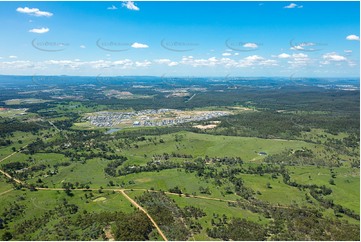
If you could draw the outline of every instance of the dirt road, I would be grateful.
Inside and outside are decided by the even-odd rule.
[[[158,232],[165,241],[169,241],[168,240],[161,230],[157,224],[149,214],[147,211],[131,198],[126,194],[124,190],[119,190],[122,195],[128,200],[137,208],[146,214],[147,216],[151,221],[156,228]]]

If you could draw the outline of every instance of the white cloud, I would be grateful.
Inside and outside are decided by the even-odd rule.
[[[112,5],[113,6],[106,8],[109,10],[117,10],[118,8],[116,6]]]
[[[243,58],[247,61],[252,61],[250,62],[257,61],[265,59],[264,58],[260,56],[256,55],[251,55],[253,56],[249,56],[245,58]]]
[[[207,66],[215,66],[217,63],[217,59],[214,57],[213,57],[206,59],[196,59],[192,56],[184,56],[181,61],[180,63],[186,65],[190,65],[194,67]]]
[[[276,57],[283,59],[292,57],[288,54],[284,53],[280,54]]]
[[[283,7],[287,9],[298,8],[303,8],[303,6],[302,5],[298,5],[294,3],[292,3],[286,6]]]
[[[86,63],[82,62],[81,62],[77,60],[47,60],[49,61],[45,61],[44,64],[49,65],[55,65],[61,68],[69,69],[73,70],[77,70]]]
[[[149,46],[148,45],[135,42],[136,43],[134,43],[130,46],[133,48],[148,48]]]
[[[136,61],[135,63],[137,68],[138,67],[147,67],[151,65],[153,63],[147,60],[143,61],[139,62],[141,61]]]
[[[236,56],[237,56],[240,54],[238,53],[233,54]]]
[[[174,66],[175,66],[179,64],[178,62],[171,62],[167,65],[171,67]]]
[[[248,48],[258,48],[258,45],[255,43],[245,43],[243,46],[243,47]]]
[[[30,61],[10,61],[8,62],[0,62],[0,69],[6,70],[13,69],[11,70],[28,69],[38,69],[38,66],[32,62]]]
[[[49,28],[44,28],[44,27],[40,29],[34,28],[35,29],[30,29],[29,32],[41,34],[49,32]]]
[[[172,61],[169,59],[157,59],[153,61],[157,63],[160,64],[168,64]]]
[[[224,57],[220,59],[215,58],[217,57],[213,57],[206,59],[196,59],[191,56],[184,56],[181,61],[180,64],[186,65],[190,65],[194,67],[207,67],[222,66],[228,68],[238,68],[254,66],[273,66],[277,65],[277,60],[267,59],[257,55],[252,55],[254,56],[249,56],[237,61],[233,59]]]
[[[138,7],[133,3],[135,2],[130,1],[126,1],[122,3],[122,7],[125,7],[130,10],[139,11],[139,7]]]
[[[221,54],[223,55],[221,56],[231,56],[233,54],[226,52]]]
[[[349,35],[345,38],[348,40],[352,40],[359,41],[360,40],[359,36],[355,35]]]
[[[303,53],[296,53],[298,54],[293,54],[292,57],[297,58],[308,58],[308,55]]]
[[[172,61],[169,59],[157,59],[153,61],[156,63],[161,64],[165,64],[169,66],[175,66],[179,64],[180,63]]]
[[[50,17],[54,14],[50,12],[41,11],[37,8],[32,8],[24,7],[26,8],[19,7],[15,10],[18,12],[28,14],[34,16],[40,17],[42,16],[46,17]]]
[[[315,46],[318,44],[311,42],[303,42],[292,46],[290,49],[293,50],[305,50],[305,48],[303,47]],[[316,49],[311,48],[307,48],[306,47],[307,51],[311,51]]]
[[[80,48],[85,49],[87,47],[84,45],[80,45]]]
[[[112,64],[117,65],[128,66],[133,65],[133,62],[129,59],[124,59],[122,60],[118,60],[113,62]]]
[[[297,53],[290,56],[290,60],[287,62],[292,66],[290,67],[296,68],[300,67],[305,66],[311,63],[311,59],[309,58],[307,54],[301,53]]]
[[[336,54],[338,53],[333,52],[331,53],[327,53],[323,55],[323,59],[326,61],[335,61],[333,62],[347,61],[347,58],[343,56]]]
[[[352,50],[344,50],[345,53],[352,53]]]
[[[244,67],[257,66],[257,65],[262,66],[273,66],[277,65],[277,61],[275,60],[270,59],[266,59],[263,57],[257,55],[254,55],[246,57],[238,63],[239,68],[240,67]]]
[[[210,62],[216,62],[217,60],[217,58],[216,57],[212,57],[208,59]]]
[[[293,46],[289,49],[294,50],[303,50],[304,48],[300,45],[296,45],[294,46]]]
[[[111,61],[97,60],[95,61],[91,61],[87,64],[89,64],[91,68],[98,69],[109,68],[113,65],[114,66]]]
[[[17,59],[18,57],[14,55],[10,55],[9,58],[12,59]]]

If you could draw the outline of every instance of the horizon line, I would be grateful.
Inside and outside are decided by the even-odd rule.
[[[95,75],[65,75],[67,74],[59,75],[60,74],[55,75],[49,74],[39,75],[33,74],[35,75],[30,75],[26,74],[22,75],[16,74],[0,74],[0,78],[2,76],[7,76],[28,77],[44,76],[63,77],[96,77],[147,77],[168,78],[291,78],[289,77],[296,78],[345,78],[360,79],[360,76],[342,76],[338,77],[326,76],[296,76],[296,77],[292,74],[288,76],[235,76],[231,75],[213,76],[198,76],[192,75],[184,76],[176,76],[154,75],[99,75],[101,74]]]

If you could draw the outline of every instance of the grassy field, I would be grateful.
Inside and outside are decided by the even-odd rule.
[[[189,198],[174,196],[170,196],[176,202],[179,207],[183,208],[186,206],[194,206],[203,209],[206,214],[207,215],[197,220],[202,225],[203,229],[199,234],[195,234],[194,237],[195,240],[215,240],[207,236],[206,232],[206,228],[211,228],[209,221],[214,218],[213,214],[218,214],[220,218],[224,214],[229,218],[235,217],[238,218],[244,218],[248,220],[262,224],[268,224],[269,220],[258,214],[250,212],[250,211],[235,207],[229,207],[226,202],[215,201],[202,199],[193,198]]]
[[[110,179],[105,175],[104,170],[105,165],[107,161],[106,161],[97,158],[89,160],[84,164],[80,163],[72,163],[71,165],[58,167],[58,172],[56,175],[47,177],[43,179],[44,184],[48,185],[50,187],[62,187],[62,182],[69,182],[73,183],[77,182],[87,184],[94,188],[100,188],[101,186],[105,187]],[[36,179],[33,179],[34,182]]]
[[[17,150],[34,141],[38,136],[28,132],[14,132],[13,134],[13,138],[12,136],[11,139],[13,142],[14,143],[9,146],[3,147],[0,148],[0,159],[4,158],[4,157],[13,153],[12,147],[15,147],[16,149]]]
[[[222,189],[216,186],[212,182],[207,182],[196,177],[194,173],[187,173],[183,171],[179,171],[175,169],[170,170],[164,170],[159,172],[155,172],[141,173],[128,175],[123,178],[119,178],[120,183],[122,180],[126,185],[123,187],[128,188],[137,188],[161,190],[166,191],[177,186],[181,189],[183,193],[193,194],[223,199],[235,199],[240,198],[233,194],[229,194],[224,196],[220,193]],[[199,189],[200,186],[209,188],[211,192],[211,195],[204,194],[200,194]],[[134,184],[129,184],[129,182],[132,183],[134,182]]]
[[[245,181],[245,186],[252,188],[256,192],[258,191],[262,194],[256,194],[256,198],[269,202],[273,204],[279,204],[286,205],[297,204],[301,206],[307,204],[305,200],[305,192],[303,192],[294,187],[289,186],[283,183],[281,176],[276,179],[272,179],[271,175],[268,174],[263,176],[247,174],[243,174],[239,176]],[[266,187],[269,182],[270,188]]]
[[[66,199],[68,203],[77,205],[80,212],[86,211],[89,212],[96,212],[111,211],[109,212],[121,211],[127,213],[134,211],[129,201],[124,198],[120,193],[108,191],[101,193],[96,192],[72,191],[73,196],[68,196],[62,191],[39,191],[31,192],[27,190],[14,190],[14,191],[1,195],[0,204],[0,214],[14,202],[14,201],[21,206],[24,206],[25,211],[21,216],[17,218],[18,223],[23,221],[41,217],[46,211],[53,210],[55,206],[61,204]],[[91,193],[93,194],[92,198],[85,199],[85,194],[87,194],[89,198]],[[52,226],[57,220],[47,224],[47,226]],[[0,230],[0,236],[6,231]]]
[[[333,199],[336,204],[339,204],[345,207],[353,210],[359,213],[360,211],[360,182],[359,169],[355,168],[352,169],[343,167],[337,168],[333,168],[333,172],[336,174],[336,178],[331,177],[331,173],[329,168],[319,168],[312,166],[305,166],[299,167],[288,167],[291,173],[291,178],[297,182],[303,184],[315,184],[320,186],[324,185],[332,189],[333,193],[327,197]],[[335,185],[332,185],[328,182],[331,178],[335,181]]]
[[[11,184],[7,183],[6,182],[5,177],[1,175],[0,178],[0,194],[4,193],[4,192],[8,191],[14,187]]]
[[[166,195],[173,200],[181,208],[188,206],[192,206],[200,208],[207,214],[203,217],[196,220],[202,225],[202,229],[200,233],[194,235],[194,240],[201,240],[206,241],[215,239],[208,237],[206,233],[206,229],[211,227],[210,222],[212,218],[218,220],[214,217],[222,217],[223,214],[230,218],[234,217],[239,218],[244,218],[251,221],[259,223],[264,225],[269,223],[269,220],[265,218],[261,215],[242,209],[238,207],[232,207],[228,206],[227,202],[223,201],[207,200],[208,199],[186,197],[182,197],[175,195]],[[142,195],[144,191],[127,191],[127,194],[134,199],[138,196]]]
[[[140,160],[144,160],[144,154],[150,156],[156,154],[170,153],[174,152],[184,154],[191,154],[195,157],[203,157],[207,155],[211,157],[223,157],[227,156],[240,157],[246,161],[252,161],[261,160],[265,157],[258,154],[261,152],[265,152],[269,155],[278,153],[288,148],[293,149],[300,149],[303,147],[311,148],[316,146],[305,142],[300,141],[273,139],[266,139],[247,137],[213,136],[215,135],[200,134],[187,132],[176,133],[180,137],[180,141],[176,141],[176,134],[164,135],[160,138],[164,139],[164,143],[159,143],[156,145],[150,142],[145,141],[137,143],[138,147],[139,148],[121,151],[125,154],[129,156],[132,161],[134,156],[134,161]]]
[[[207,236],[205,228],[210,228],[210,220],[214,217],[214,213],[231,217],[245,218],[258,223],[265,224],[271,222],[262,215],[236,207],[230,207],[225,200],[245,200],[240,196],[232,193],[226,194],[226,187],[235,188],[226,178],[222,180],[223,184],[218,186],[213,179],[207,179],[198,176],[194,173],[187,173],[182,169],[170,169],[157,172],[145,172],[115,177],[107,176],[104,170],[111,161],[103,158],[95,158],[84,161],[72,161],[69,157],[56,153],[36,153],[32,155],[18,153],[1,163],[18,162],[29,162],[29,166],[43,164],[47,166],[46,170],[33,172],[31,177],[27,178],[28,183],[46,186],[50,188],[61,188],[64,182],[86,184],[95,190],[91,192],[77,191],[72,191],[73,196],[69,196],[63,191],[42,191],[16,190],[2,194],[0,202],[0,212],[13,201],[26,206],[26,212],[23,217],[17,219],[17,223],[35,217],[39,217],[46,211],[53,208],[65,199],[70,203],[76,204],[80,209],[90,212],[115,211],[132,212],[134,209],[126,199],[119,193],[102,189],[135,189],[126,191],[132,197],[141,195],[144,189],[168,191],[177,186],[181,189],[182,193],[218,199],[223,201],[181,197],[175,195],[169,195],[181,208],[190,205],[202,208],[206,213],[205,217],[198,219],[203,228],[200,233],[194,235],[194,240],[213,240]],[[119,143],[122,139],[111,139],[104,142],[115,150],[115,154],[126,156],[128,160],[122,165],[143,165],[152,160],[152,156],[172,153],[192,155],[194,158],[170,158],[171,161],[182,163],[187,160],[193,160],[198,157],[241,157],[245,162],[242,167],[257,167],[266,156],[280,153],[286,149],[297,150],[307,148],[313,150],[317,155],[326,149],[323,144],[316,144],[298,140],[265,139],[248,137],[219,136],[186,132],[180,132],[158,136],[146,136],[144,141],[132,141],[129,146],[119,148]],[[326,167],[304,166],[287,166],[292,181],[302,184],[309,184],[324,185],[332,189],[332,194],[327,196],[336,203],[359,213],[360,196],[359,169],[346,166],[331,169]],[[313,199],[313,204],[306,202],[306,195],[310,191],[295,188],[284,183],[281,176],[273,179],[270,173],[262,175],[244,174],[237,174],[244,182],[244,186],[253,190],[255,198],[273,205],[291,206],[296,205],[320,208],[320,203]],[[33,141],[40,136],[22,132],[15,132],[12,138],[13,144],[0,150],[0,159],[13,153],[12,147],[18,149]],[[61,162],[69,162],[69,166],[59,166],[57,175],[45,175],[47,171],[54,171],[54,165]],[[0,194],[12,189],[12,185],[8,184],[4,178],[0,182]],[[333,209],[322,209],[323,215],[335,219]],[[359,221],[346,216],[341,217],[353,224],[359,224]],[[200,194],[200,187],[209,188],[211,194]],[[228,169],[227,165],[221,165],[216,170]],[[329,184],[333,173],[335,185]],[[44,130],[43,134],[49,132],[55,135],[56,131]],[[267,155],[260,155],[259,152],[266,152]],[[115,186],[108,185],[111,180]],[[341,134],[338,138],[345,137]],[[54,225],[50,222],[47,226]],[[42,182],[38,183],[40,177]]]

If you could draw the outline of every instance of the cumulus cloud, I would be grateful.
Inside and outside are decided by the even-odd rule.
[[[38,29],[39,28],[30,29],[29,32],[34,33],[41,34],[49,32],[49,28],[44,28],[45,27]]]
[[[133,48],[148,48],[149,46],[145,44],[135,42],[136,43],[134,43],[130,46]]]
[[[84,45],[80,45],[80,48],[85,49],[87,47]]]
[[[297,53],[290,56],[290,60],[288,62],[291,66],[295,68],[305,66],[311,63],[311,60],[307,54],[301,53]]]
[[[288,54],[284,53],[280,54],[276,57],[283,59],[292,57]]]
[[[256,55],[251,55],[253,56],[249,56],[245,58],[243,58],[247,61],[252,61],[250,62],[257,61],[265,59],[264,58],[260,56]]]
[[[359,41],[360,40],[359,36],[355,35],[349,35],[345,38],[348,40],[352,40]]]
[[[10,55],[9,58],[12,59],[17,59],[18,57],[14,55]]]
[[[44,11],[41,11],[37,8],[32,8],[24,7],[26,8],[19,7],[15,10],[18,12],[34,16],[41,17],[50,17],[54,14],[53,13]]]
[[[82,69],[87,70],[92,69],[98,71],[102,69],[123,70],[129,70],[137,68],[145,68],[151,65],[153,63],[147,60],[133,61],[129,59],[122,59],[113,61],[105,60],[82,61],[78,59],[71,60],[67,59],[59,60],[52,60],[36,61],[22,61],[18,60],[8,61],[0,61],[0,70],[9,70],[26,69],[31,70],[35,69],[48,70],[78,70]],[[169,62],[169,66],[176,65],[175,62]]]
[[[312,51],[317,50],[309,46],[315,46],[318,44],[311,42],[307,42],[297,43],[293,45],[291,41],[291,45],[292,45],[290,49],[293,50],[301,50]]]
[[[168,66],[173,67],[171,66],[175,66],[179,64],[178,62],[173,62],[173,61],[169,63]]]
[[[221,54],[223,55],[221,56],[231,56],[233,54],[226,52]]]
[[[157,59],[153,61],[159,64],[167,64],[171,62],[171,60],[169,59]]]
[[[180,62],[182,64],[186,65],[190,65],[194,67],[211,67],[215,66],[219,64],[219,60],[215,57],[211,57],[207,59],[202,59],[204,58],[198,59],[196,59],[192,56],[184,56]]]
[[[126,1],[122,3],[122,7],[125,7],[130,10],[138,11],[140,10],[139,7],[138,7],[133,3],[135,2],[130,1]]]
[[[289,5],[283,7],[287,9],[299,8],[303,8],[303,6],[302,5],[298,5],[294,3],[290,3]]]
[[[102,69],[133,69],[136,67],[145,67],[151,64],[151,63],[147,61],[143,61],[135,62],[129,59],[123,59],[114,61],[104,60],[100,59],[102,60],[89,61],[85,61],[81,62],[82,61],[64,60],[50,60],[45,62],[46,65],[54,65],[62,67],[60,68],[73,69],[78,69],[81,67],[95,69],[97,70]]]
[[[129,59],[122,59],[124,60],[119,60],[112,62],[113,65],[117,65],[128,66],[133,65],[133,62]]]
[[[147,67],[151,65],[153,63],[147,60],[144,61],[136,61],[135,63],[136,67]]]
[[[335,61],[333,62],[347,61],[347,58],[343,56],[336,54],[338,53],[333,52],[331,53],[327,53],[323,55],[323,59],[326,61]]]
[[[257,65],[262,66],[273,66],[277,65],[277,61],[275,60],[270,59],[266,59],[263,57],[257,55],[254,55],[246,57],[238,63],[238,67],[242,67],[257,66]]]
[[[59,68],[64,68],[74,70],[80,69],[78,68],[86,63],[82,62],[81,62],[77,60],[47,60],[49,61],[45,61],[44,64],[49,65],[55,65],[61,67]]]
[[[169,66],[175,66],[179,64],[180,63],[172,61],[169,59],[157,59],[153,61],[156,63],[161,64],[165,64]]]
[[[7,62],[0,62],[0,69],[7,70],[12,69],[10,70],[28,69],[39,69],[40,65],[37,65],[30,61],[9,61]]]
[[[117,10],[118,8],[116,6],[112,5],[113,6],[106,8],[109,10]]]
[[[293,46],[289,49],[294,50],[304,50],[304,48],[300,45],[296,45],[294,46]]]
[[[255,43],[245,43],[243,46],[243,47],[248,48],[254,48],[252,49],[257,48],[258,48],[258,45]]]
[[[238,68],[253,66],[273,66],[277,65],[277,60],[267,59],[257,55],[252,55],[254,56],[249,56],[237,61],[230,58],[225,58],[225,57],[218,59],[216,57],[212,57],[207,59],[195,59],[194,57],[190,56],[184,56],[181,61],[180,63],[186,65],[190,65],[194,67],[206,67],[223,66],[229,68],[235,68],[240,67]]]

